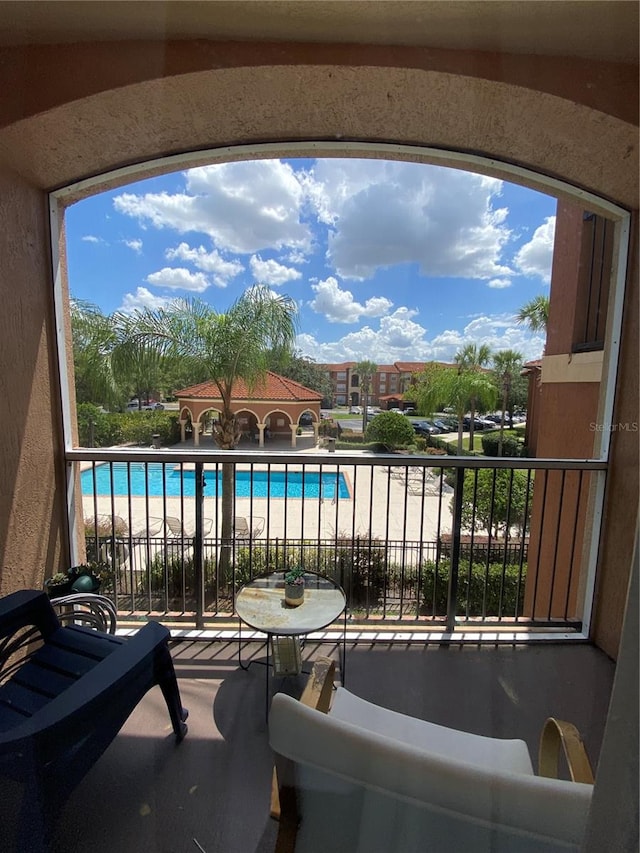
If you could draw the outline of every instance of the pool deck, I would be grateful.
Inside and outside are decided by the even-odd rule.
[[[327,453],[327,463],[305,463],[306,471],[327,474],[339,471],[344,475],[350,494],[349,498],[293,497],[236,497],[235,514],[239,516],[264,518],[266,522],[261,538],[282,538],[301,539],[332,538],[339,534],[379,537],[388,540],[417,540],[428,541],[437,539],[438,517],[442,517],[440,533],[451,530],[450,489],[444,486],[442,498],[434,482],[427,489],[425,495],[408,493],[402,480],[390,478],[385,468],[379,467],[364,470],[357,466],[340,464],[341,451]],[[84,516],[89,518],[94,512],[118,515],[128,521],[132,530],[141,529],[148,517],[162,518],[169,516],[181,517],[186,528],[191,528],[195,522],[195,499],[191,497],[158,497],[115,495],[86,495],[83,501]],[[212,520],[211,532],[207,536],[214,538],[221,533],[221,498],[204,497],[204,516]],[[304,455],[318,452],[314,446],[295,450],[301,457],[299,468],[294,463],[288,466],[289,471],[302,470]],[[282,466],[257,459],[252,469],[277,471]],[[191,441],[174,448],[183,452],[193,446]],[[249,464],[239,464],[239,470],[249,470]]]

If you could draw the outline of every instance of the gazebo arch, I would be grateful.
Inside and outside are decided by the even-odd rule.
[[[267,434],[290,437],[291,448],[297,447],[297,432],[300,416],[309,411],[314,419],[314,436],[317,441],[322,394],[269,370],[252,388],[242,379],[235,380],[231,403],[231,412],[242,417],[245,412],[249,414],[246,424],[239,425],[250,439],[256,438],[259,446],[264,447]],[[199,446],[200,432],[196,426],[200,424],[202,416],[208,411],[222,411],[222,402],[217,385],[212,380],[175,392],[180,411],[189,410],[194,428],[194,443]],[[184,428],[180,440],[185,441]]]

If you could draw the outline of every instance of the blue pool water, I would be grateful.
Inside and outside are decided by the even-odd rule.
[[[95,476],[96,494],[110,495],[113,489],[113,495],[152,496],[195,496],[195,470],[176,471],[173,464],[149,463],[117,463],[95,466]],[[338,498],[349,498],[349,491],[343,474],[310,472],[238,471],[236,475],[236,497],[293,497],[318,498],[321,487],[323,498],[334,499],[338,487]],[[222,473],[218,473],[217,482],[215,471],[205,471],[205,496],[219,496],[222,492]],[[83,495],[94,495],[94,474],[90,469],[83,472],[81,477]]]

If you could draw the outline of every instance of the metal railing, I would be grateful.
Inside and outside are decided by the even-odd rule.
[[[101,560],[106,567],[103,589],[124,616],[162,615],[201,626],[234,613],[235,593],[241,584],[258,575],[296,565],[331,576],[346,590],[349,618],[367,623],[405,622],[454,630],[459,625],[542,626],[579,630],[589,605],[595,564],[593,528],[607,463],[588,460],[495,459],[475,457],[270,453],[189,451],[75,450],[68,452],[70,505],[76,507],[76,557]],[[222,482],[232,484],[226,496]]]

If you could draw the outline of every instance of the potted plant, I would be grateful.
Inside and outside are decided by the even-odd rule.
[[[63,572],[57,572],[51,577],[44,581],[44,588],[50,599],[61,597],[70,593],[71,592],[72,580],[68,574]]]
[[[301,567],[294,567],[285,573],[284,577],[285,591],[285,603],[290,606],[298,606],[303,603],[304,597],[304,569]]]
[[[50,598],[56,598],[76,592],[97,592],[104,582],[106,586],[110,581],[112,574],[110,567],[103,562],[92,561],[69,568],[67,572],[58,572],[44,582],[45,589]]]

